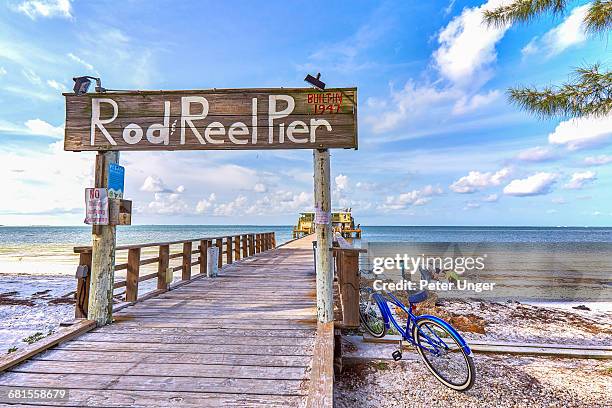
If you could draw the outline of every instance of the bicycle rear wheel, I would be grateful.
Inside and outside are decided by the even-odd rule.
[[[360,290],[360,319],[366,329],[373,337],[380,338],[384,337],[386,333],[386,329],[384,319],[380,308],[375,300],[371,297],[372,292],[367,290]]]
[[[467,391],[473,386],[475,379],[475,368],[472,356],[460,345],[464,343],[457,333],[450,331],[439,322],[430,318],[424,317],[417,320],[413,328],[413,337],[417,345],[417,349],[423,361],[435,377],[446,386],[457,391]]]

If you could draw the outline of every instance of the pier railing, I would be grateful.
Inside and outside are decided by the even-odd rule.
[[[217,266],[219,270],[225,265],[276,247],[275,232],[264,232],[225,236],[209,237],[187,240],[117,246],[116,251],[116,259],[127,261],[115,264],[115,272],[126,270],[126,279],[115,279],[114,290],[125,288],[124,292],[114,297],[120,296],[126,305],[164,292],[171,288],[184,284],[195,278],[206,276],[210,273],[208,269],[208,249],[212,247],[218,248]],[[91,246],[74,247],[74,252],[79,254],[79,267],[77,271],[77,288],[75,294],[76,303],[75,318],[83,318],[87,317],[92,257],[92,250]],[[156,288],[148,292],[144,296],[139,296],[139,284],[143,282],[157,279]],[[157,264],[157,268],[153,272],[141,275],[141,267]],[[192,275],[193,267],[200,265],[198,274]],[[179,280],[174,282],[174,273],[181,271]],[[144,258],[147,252],[154,256]]]
[[[339,310],[339,314],[336,319],[340,323],[339,326],[346,328],[356,328],[360,326],[359,303],[360,273],[359,270],[359,254],[367,252],[365,249],[355,248],[350,244],[340,235],[336,234],[335,238],[338,246],[333,248],[334,263],[335,271],[335,279],[337,284],[336,299],[335,304]]]

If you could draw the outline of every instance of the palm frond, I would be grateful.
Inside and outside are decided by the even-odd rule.
[[[589,67],[577,68],[574,72],[573,81],[556,87],[549,87],[539,90],[535,87],[517,88],[511,88],[508,92],[509,99],[518,106],[541,117],[555,117],[560,116],[569,117],[592,116],[599,117],[604,116],[612,112],[612,71],[599,72],[601,67],[597,64]]]

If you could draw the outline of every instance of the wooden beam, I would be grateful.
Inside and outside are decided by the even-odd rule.
[[[181,280],[188,280],[191,278],[192,256],[192,242],[185,242],[183,245],[183,252],[182,271],[182,275]]]
[[[167,270],[169,266],[169,255],[170,251],[169,249],[169,245],[161,245],[159,248],[159,259],[158,270],[157,277],[158,275],[157,290],[168,290],[168,284],[166,278]]]
[[[232,264],[233,262],[233,237],[227,235],[226,240],[226,254],[227,264]]]
[[[325,323],[333,321],[333,280],[332,255],[331,251],[332,243],[331,212],[330,167],[330,155],[328,149],[318,149],[313,152],[314,158],[314,187],[315,209],[315,229],[317,246],[316,253],[317,303],[318,318],[320,322]]]
[[[209,245],[209,241],[205,240],[200,240],[199,250],[200,272],[200,274],[202,274],[206,275],[207,271],[207,267],[208,263],[207,258],[207,253]]]
[[[308,408],[333,408],[333,392],[334,374],[333,370],[334,358],[334,321],[325,323],[318,322],[313,353],[313,359],[310,378],[310,386],[306,404]]]
[[[241,236],[242,244],[242,258],[245,258],[249,256],[248,241],[248,237],[247,235],[243,235]]]
[[[72,339],[96,327],[96,322],[89,320],[81,320],[70,326],[59,329],[58,331],[36,342],[10,353],[0,357],[0,373],[1,373],[37,354],[68,340]]]
[[[84,277],[79,277],[77,280],[77,288],[75,294],[75,318],[86,318],[87,314],[89,297],[91,273],[92,253],[79,253],[79,266],[83,266],[87,268],[87,275]]]
[[[240,236],[235,236],[233,237],[234,243],[234,259],[236,260],[240,260],[241,258],[241,252],[240,248],[241,242]]]
[[[140,256],[141,252],[140,248],[137,248],[128,250],[128,262],[126,280],[126,294],[125,301],[130,302],[136,301],[138,294],[139,271],[140,265]]]
[[[116,233],[115,226],[99,226],[97,225],[92,227],[92,262],[88,311],[88,319],[96,321],[98,325],[104,325],[112,322],[112,307],[114,276]],[[104,188],[108,188],[108,168],[110,163],[118,163],[119,159],[119,152],[99,152],[96,157],[95,176],[95,187]]]
[[[217,246],[219,252],[218,255],[218,266],[219,270],[222,268],[223,264],[223,247],[222,243],[223,239],[224,238],[220,237],[216,239],[216,248]]]
[[[349,251],[341,250],[338,254],[339,264],[338,273],[338,277],[340,292],[340,297],[342,308],[343,323],[344,327],[359,327],[360,323],[359,306],[359,252],[355,251]]]

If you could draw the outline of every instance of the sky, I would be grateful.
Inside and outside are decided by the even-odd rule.
[[[145,1],[11,0],[0,3],[0,178],[4,195],[0,208],[0,225],[83,225],[85,188],[93,185],[94,152],[63,152],[64,92],[71,91],[75,75],[101,76],[104,87],[115,89],[195,89],[267,87],[303,87],[305,74],[319,72],[329,87],[358,87],[359,150],[331,150],[333,208],[351,207],[356,220],[363,225],[612,226],[612,117],[540,119],[508,103],[507,88],[518,85],[543,86],[566,82],[573,68],[597,62],[610,66],[609,37],[586,35],[581,25],[588,1],[568,1],[568,12],[559,16],[546,16],[527,25],[488,27],[482,23],[482,11],[504,4],[507,0],[470,1],[450,0],[378,2],[372,1]],[[312,152],[307,150],[252,151],[121,152],[120,162],[126,169],[125,198],[133,200],[133,224],[293,224],[299,211],[313,209]]]

